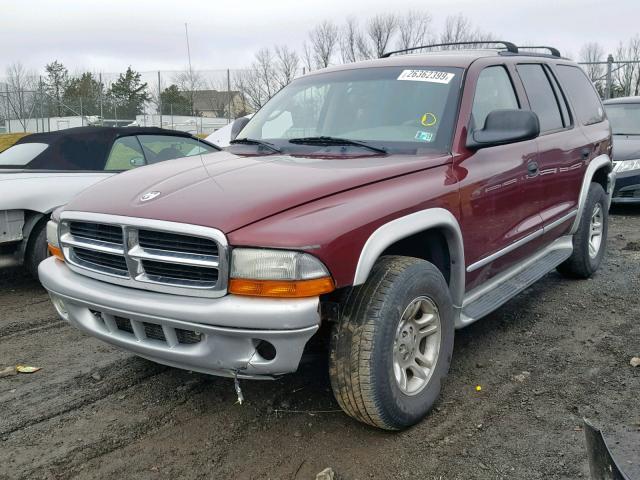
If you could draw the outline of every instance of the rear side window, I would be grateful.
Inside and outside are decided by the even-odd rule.
[[[559,79],[572,104],[577,116],[577,120],[584,125],[588,125],[600,122],[604,120],[604,110],[600,99],[591,82],[582,70],[578,67],[566,65],[557,65],[557,71]]]
[[[518,101],[509,76],[505,68],[501,66],[492,66],[484,69],[479,75],[474,98],[472,112],[472,116],[474,127],[481,130],[484,126],[486,118],[491,111],[502,109],[519,109]]]
[[[11,146],[11,147],[0,153],[0,167],[5,166],[25,166],[50,146],[44,143],[24,143]]]
[[[562,117],[556,95],[541,64],[519,64],[517,68],[518,73],[523,83],[532,111],[537,114],[540,122],[540,132],[547,132],[561,129],[565,127]]]

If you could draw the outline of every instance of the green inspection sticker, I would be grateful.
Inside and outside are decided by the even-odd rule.
[[[426,142],[432,142],[433,140],[434,135],[432,132],[424,131],[418,131],[415,136],[415,139],[418,140]]]

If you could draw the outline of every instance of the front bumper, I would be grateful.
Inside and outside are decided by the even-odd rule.
[[[317,297],[305,299],[265,299],[229,295],[215,299],[190,297],[139,290],[101,282],[73,272],[63,262],[51,257],[39,265],[39,280],[49,292],[60,315],[71,324],[83,331],[106,342],[161,364],[216,375],[244,378],[270,378],[297,370],[305,344],[318,329],[320,324],[319,301]],[[259,344],[270,343],[275,351],[275,356],[261,354]],[[61,309],[58,300],[62,301],[65,311]]]
[[[615,186],[612,198],[612,203],[640,203],[640,170],[634,170],[632,171],[617,173]]]

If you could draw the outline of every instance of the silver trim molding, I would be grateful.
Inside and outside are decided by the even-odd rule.
[[[178,295],[215,298],[223,296],[227,293],[229,247],[226,237],[222,232],[214,228],[150,219],[95,213],[71,211],[62,211],[60,218],[58,235],[60,244],[69,268],[77,273],[106,282],[128,287]],[[138,244],[138,230],[148,230],[199,237],[215,241],[218,247],[218,255],[212,255],[176,252],[144,248]],[[145,273],[142,262],[146,259],[176,265],[184,265],[217,269],[218,273],[217,281],[213,282],[187,280],[167,282],[163,278]],[[113,225],[122,228],[124,245],[92,239],[76,239],[69,230],[69,223],[74,221]],[[105,267],[98,269],[76,257],[73,250],[75,246],[107,254],[122,256],[126,262],[127,272]]]

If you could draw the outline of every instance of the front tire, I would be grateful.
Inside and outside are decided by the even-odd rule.
[[[395,256],[387,256],[380,259],[375,265],[366,283],[352,291],[344,306],[339,322],[333,328],[330,349],[330,375],[333,392],[343,410],[357,420],[382,429],[399,430],[415,424],[425,416],[438,397],[442,381],[448,372],[453,351],[454,331],[454,314],[448,286],[440,271],[431,263],[415,258]]]
[[[578,228],[573,238],[573,253],[566,261],[559,265],[557,269],[562,275],[572,278],[586,279],[592,276],[599,267],[605,254],[608,234],[608,198],[602,186],[597,183],[591,183]]]

